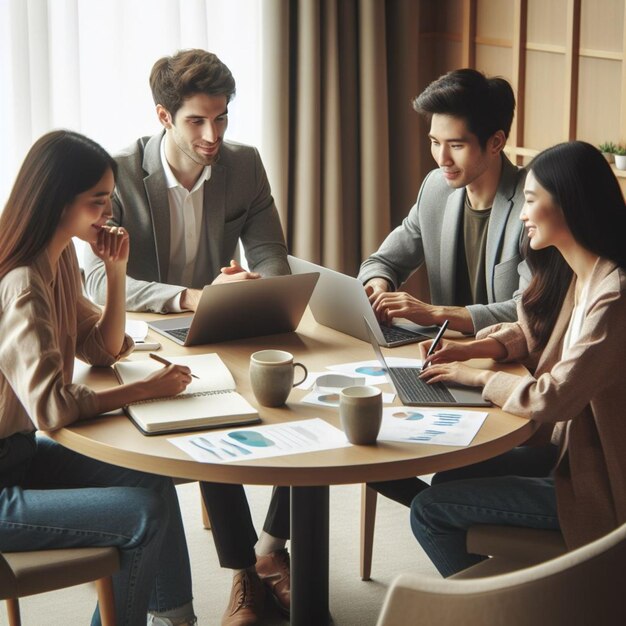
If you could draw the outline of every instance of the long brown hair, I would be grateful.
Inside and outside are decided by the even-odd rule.
[[[76,196],[96,185],[109,168],[116,174],[117,168],[115,161],[100,145],[80,134],[64,130],[57,130],[42,136],[30,149],[21,167],[8,200],[0,217],[0,279],[16,267],[27,265],[46,248],[55,233],[64,210]]]
[[[529,166],[540,185],[549,192],[553,200],[562,210],[567,225],[576,241],[586,249],[603,258],[611,260],[621,267],[626,269],[626,246],[623,241],[626,234],[626,207],[619,184],[606,160],[594,146],[585,142],[573,141],[551,147],[537,155]],[[540,250],[528,249],[527,261],[534,275],[522,298],[522,302],[529,320],[529,325],[539,347],[545,346],[554,326],[572,277],[572,270],[556,248],[552,247]]]

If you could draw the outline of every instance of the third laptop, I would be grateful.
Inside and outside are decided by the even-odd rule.
[[[366,332],[368,333],[372,347],[381,366],[387,375],[398,396],[403,404],[409,406],[474,406],[478,407],[491,406],[491,403],[483,399],[480,388],[451,385],[440,383],[429,384],[419,378],[421,368],[411,367],[389,367],[380,348],[369,322],[364,319]]]

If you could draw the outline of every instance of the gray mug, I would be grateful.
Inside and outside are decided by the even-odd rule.
[[[249,373],[253,392],[259,404],[268,407],[275,407],[282,406],[286,401],[292,388],[302,383],[306,378],[308,374],[306,367],[300,363],[294,363],[294,358],[291,353],[280,350],[262,350],[251,355]],[[302,368],[303,376],[301,380],[294,382],[294,372],[296,367]]]
[[[339,411],[341,425],[349,442],[358,445],[368,445],[375,444],[381,426],[382,416],[382,392],[378,387],[360,385],[343,388],[340,393]]]

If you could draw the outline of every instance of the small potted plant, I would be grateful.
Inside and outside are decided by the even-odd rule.
[[[626,170],[626,147],[618,146],[615,151],[615,164],[616,168],[622,170]]]
[[[612,142],[604,142],[606,143],[601,143],[598,147],[604,156],[606,160],[610,163],[614,163],[614,157],[615,151],[619,148]]]

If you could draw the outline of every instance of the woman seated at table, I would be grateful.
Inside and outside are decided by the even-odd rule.
[[[0,552],[93,546],[115,546],[120,550],[121,570],[113,576],[117,623],[121,626],[146,623],[158,625],[194,624],[189,559],[176,492],[171,480],[109,465],[69,451],[45,436],[35,436],[35,430],[51,431],[120,407],[130,402],[180,393],[191,380],[187,367],[169,366],[141,382],[97,392],[72,382],[75,356],[93,365],[108,366],[132,350],[132,342],[124,333],[125,274],[130,242],[126,231],[104,226],[110,213],[116,163],[97,143],[70,131],[54,131],[37,140],[26,157],[0,219]],[[84,297],[72,236],[85,240],[105,263],[108,287],[107,302],[102,312]],[[97,607],[91,624],[101,624]]]
[[[574,548],[598,538],[626,522],[626,438],[624,366],[626,351],[626,244],[626,209],[620,187],[609,165],[597,149],[583,141],[559,144],[542,152],[530,164],[524,191],[526,201],[521,213],[529,243],[528,259],[534,275],[518,306],[518,322],[495,325],[480,332],[472,343],[445,341],[427,361],[422,377],[430,382],[445,381],[484,387],[483,396],[508,412],[554,427],[561,448],[553,471],[541,478],[515,475],[467,479],[438,484],[418,494],[412,503],[411,524],[416,538],[444,577],[477,563],[483,557],[466,553],[466,529],[475,524],[492,524],[561,530],[568,548]],[[522,376],[473,368],[458,362],[479,356],[504,361],[536,362],[535,374]]]

